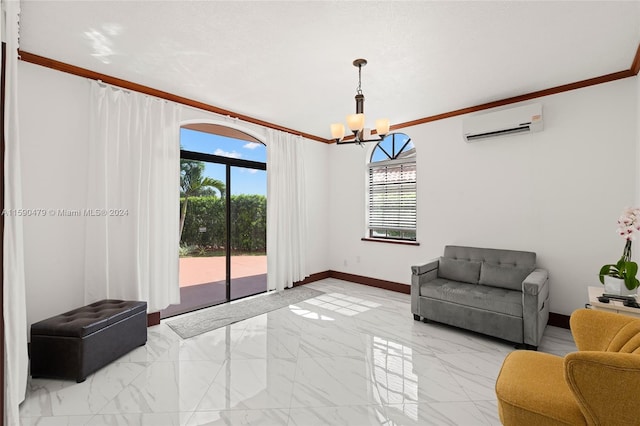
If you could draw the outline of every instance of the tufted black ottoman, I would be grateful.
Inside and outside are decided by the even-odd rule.
[[[145,344],[147,339],[147,302],[114,300],[102,300],[92,304],[49,318],[31,325],[30,366],[32,378],[41,377],[75,379],[78,383],[84,381],[87,376],[137,347]]]

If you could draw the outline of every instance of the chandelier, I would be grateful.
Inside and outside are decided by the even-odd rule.
[[[364,96],[361,87],[361,70],[367,63],[367,59],[357,59],[353,61],[353,65],[358,68],[358,81],[357,92],[355,97],[356,105],[356,113],[347,115],[347,123],[354,136],[354,140],[343,141],[345,133],[345,126],[341,123],[331,124],[331,130],[332,138],[339,144],[344,144],[351,143],[360,144],[364,142],[379,142],[389,133],[390,125],[388,119],[379,119],[375,121],[378,138],[370,139],[371,135],[370,129],[365,129],[364,100]]]

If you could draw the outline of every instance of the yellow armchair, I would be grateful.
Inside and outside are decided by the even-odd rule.
[[[496,392],[500,419],[505,426],[515,425],[519,426],[532,425],[540,426],[553,425],[591,425],[610,426],[640,425],[640,319],[602,311],[580,309],[573,313],[570,320],[571,330],[578,350],[563,357],[532,351],[514,351],[505,358],[496,382]]]

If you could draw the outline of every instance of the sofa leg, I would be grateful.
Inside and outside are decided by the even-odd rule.
[[[420,321],[420,316],[416,314],[413,314],[413,319],[416,321]]]
[[[523,343],[517,343],[514,347],[519,350],[528,350],[537,351],[537,346],[527,344]]]

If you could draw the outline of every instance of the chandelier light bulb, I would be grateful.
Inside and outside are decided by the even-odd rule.
[[[336,124],[331,124],[331,129],[332,139],[341,140],[342,140],[345,134],[345,126],[341,123],[334,123]]]
[[[365,117],[363,113],[359,113],[355,114],[351,114],[347,116],[347,123],[352,132],[357,132],[363,129],[364,125]]]
[[[378,119],[375,121],[377,134],[381,137],[383,137],[389,133],[390,129],[390,124],[389,120],[385,118],[386,119]]]

